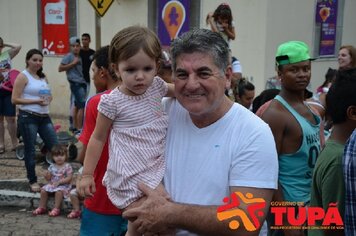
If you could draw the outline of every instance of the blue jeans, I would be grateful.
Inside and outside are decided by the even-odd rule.
[[[23,140],[24,146],[24,156],[25,164],[27,172],[27,177],[30,184],[37,183],[37,178],[35,170],[36,161],[35,160],[36,153],[35,152],[35,146],[36,142],[37,134],[38,133],[46,146],[47,150],[51,150],[52,146],[58,143],[57,136],[53,125],[51,120],[49,116],[45,117],[42,117],[25,112],[20,110],[18,117],[18,128]]]
[[[99,214],[92,211],[84,207],[82,214],[81,224],[80,231],[80,236],[90,236],[94,235],[111,236],[118,236],[125,235],[127,228],[127,220],[120,215],[111,215]]]
[[[87,87],[86,83],[83,83],[69,82],[70,84],[70,88],[71,92],[74,97],[74,102],[75,106],[79,109],[83,109],[85,106],[86,99],[87,95]]]

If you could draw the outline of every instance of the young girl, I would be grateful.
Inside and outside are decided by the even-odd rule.
[[[67,151],[66,147],[60,145],[56,145],[52,148],[51,152],[54,163],[50,165],[44,176],[49,183],[43,186],[41,189],[40,196],[41,194],[40,200],[39,207],[33,211],[33,215],[39,215],[44,214],[48,211],[46,209],[49,193],[54,193],[55,197],[55,201],[54,208],[49,212],[49,216],[53,216],[54,217],[60,215],[60,209],[63,198],[67,198],[71,189],[71,183],[73,170],[70,164],[65,161],[68,159]]]
[[[117,33],[111,41],[109,55],[110,60],[113,64],[116,74],[122,81],[121,85],[108,94],[102,95],[98,108],[98,115],[95,129],[88,144],[84,162],[83,173],[79,189],[80,195],[91,196],[95,190],[95,184],[93,178],[93,174],[111,127],[109,146],[109,160],[103,182],[107,189],[108,196],[115,206],[123,210],[142,197],[142,193],[138,188],[137,184],[141,182],[152,188],[158,188],[164,192],[163,186],[160,184],[164,175],[165,163],[163,154],[164,152],[166,131],[168,122],[167,117],[162,111],[161,102],[162,97],[166,95],[173,96],[173,85],[168,86],[163,80],[156,76],[161,56],[161,46],[158,38],[152,31],[145,27],[133,26],[124,29]],[[128,230],[128,235],[137,235],[129,223]]]
[[[208,13],[206,20],[206,23],[210,25],[212,31],[220,33],[221,35],[230,46],[230,40],[235,40],[235,29],[232,14],[231,9],[229,5],[225,3],[223,3],[218,6],[216,10],[215,10],[213,14],[212,12]]]

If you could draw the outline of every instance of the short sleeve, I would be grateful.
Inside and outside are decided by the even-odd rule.
[[[113,92],[109,93],[111,94],[105,94],[101,96],[100,102],[98,106],[98,111],[108,118],[112,120],[114,120],[116,116],[117,104],[116,106],[115,98],[113,94]]]
[[[93,132],[95,128],[97,115],[98,114],[97,109],[100,99],[99,95],[95,95],[95,96],[89,99],[87,103],[85,108],[84,123],[83,127],[82,132],[79,139],[84,145],[87,145]]]
[[[69,64],[72,60],[71,54],[66,54],[68,55],[65,55],[61,61],[61,64],[65,65]]]
[[[161,78],[157,76],[154,80],[154,84],[155,88],[157,88],[159,92],[159,94],[163,97],[167,94],[168,90],[168,86],[166,82]]]
[[[238,151],[233,158],[230,176],[230,186],[241,186],[262,188],[277,189],[278,185],[278,158],[274,138],[270,129],[267,124],[262,124],[258,126],[258,129],[249,126],[250,131],[250,135],[246,135],[244,139],[245,139]],[[250,177],[254,175],[254,179]],[[253,123],[252,119],[250,123]]]

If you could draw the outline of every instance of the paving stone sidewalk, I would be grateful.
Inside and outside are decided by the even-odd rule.
[[[38,205],[40,194],[30,192],[28,181],[26,177],[26,173],[24,161],[16,158],[15,152],[10,152],[10,146],[8,138],[6,141],[6,152],[0,155],[0,236],[41,235],[79,235],[80,219],[67,219],[66,216],[71,210],[71,205],[69,200],[63,202],[61,215],[57,217],[49,217],[48,215],[32,216],[32,212]],[[37,158],[36,171],[39,184],[42,185],[46,183],[45,179],[42,177],[44,172],[48,168],[48,164],[39,154]],[[75,171],[79,169],[80,164],[76,162],[70,162]],[[50,210],[53,206],[53,198],[49,202],[48,207]],[[52,121],[56,124],[59,121]]]

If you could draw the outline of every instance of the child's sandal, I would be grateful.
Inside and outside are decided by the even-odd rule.
[[[60,209],[56,208],[53,208],[49,213],[48,215],[52,217],[55,217],[60,215]]]
[[[81,214],[81,211],[79,210],[72,210],[67,216],[67,218],[72,219],[80,218]]]
[[[45,208],[39,207],[33,211],[32,214],[35,216],[45,214],[47,211]]]

